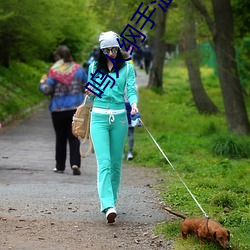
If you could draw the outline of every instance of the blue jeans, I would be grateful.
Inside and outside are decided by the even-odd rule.
[[[97,161],[97,187],[100,200],[101,204],[101,211],[103,211],[107,208],[111,207],[115,207],[116,202],[118,197],[118,191],[120,184],[121,175],[122,157],[128,129],[128,123],[127,119],[126,112],[117,114],[114,114],[114,119],[112,122],[109,114],[103,114],[92,112],[91,117],[91,124],[90,129],[91,137],[93,142],[95,153]]]

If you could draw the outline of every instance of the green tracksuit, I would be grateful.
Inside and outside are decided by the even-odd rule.
[[[116,78],[116,71],[109,73],[112,78],[115,79],[115,83],[112,89],[108,86],[102,95],[102,99],[95,95],[93,102],[93,110],[91,116],[91,120],[90,131],[93,142],[95,152],[97,161],[98,172],[97,175],[97,184],[98,192],[101,204],[101,211],[103,211],[109,207],[114,207],[117,200],[117,195],[120,183],[122,159],[123,151],[128,129],[128,124],[124,100],[124,95],[125,87],[130,104],[137,103],[137,95],[136,91],[134,66],[127,62],[124,67],[119,70],[119,78]],[[89,68],[88,81],[100,89],[102,88],[91,80],[91,73],[96,71],[93,63]],[[93,111],[95,108],[99,108],[103,111],[107,111],[106,113]],[[101,84],[103,78],[95,78],[95,81]],[[105,86],[106,82],[101,85]],[[120,111],[124,108],[124,112]],[[120,112],[116,114],[116,110]]]

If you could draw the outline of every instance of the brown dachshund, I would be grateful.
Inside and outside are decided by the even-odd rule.
[[[229,242],[230,238],[230,233],[227,229],[222,227],[222,226],[219,222],[212,220],[209,218],[187,218],[187,217],[183,215],[173,211],[165,207],[162,208],[164,209],[170,213],[183,219],[184,220],[181,227],[182,235],[184,239],[187,239],[187,235],[189,234],[193,234],[197,236],[201,241],[207,240],[214,241],[218,242],[224,249],[231,249]]]

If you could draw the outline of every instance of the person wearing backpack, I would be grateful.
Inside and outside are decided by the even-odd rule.
[[[78,106],[81,105],[84,99],[84,88],[87,81],[87,75],[83,68],[78,63],[74,62],[69,49],[67,46],[62,45],[57,48],[54,55],[56,61],[49,71],[47,76],[43,77],[39,85],[39,89],[43,94],[51,96],[49,107],[51,113],[52,121],[56,137],[56,150],[55,155],[56,165],[53,171],[56,173],[64,173],[66,166],[67,146],[67,142],[69,142],[69,149],[70,165],[74,175],[80,175],[81,173],[80,169],[81,161],[79,150],[80,142],[72,133],[72,118]]]
[[[94,94],[93,91],[86,88],[87,93],[93,101],[93,105],[91,117],[90,131],[96,157],[98,170],[97,177],[97,185],[101,206],[101,211],[106,214],[107,223],[114,223],[117,215],[116,204],[118,197],[118,191],[120,184],[123,151],[126,139],[128,128],[128,123],[124,99],[125,89],[131,106],[131,115],[138,113],[137,102],[137,95],[135,85],[135,73],[134,66],[124,60],[118,43],[119,35],[111,31],[102,33],[99,37],[100,49],[98,59],[89,66],[88,83],[95,87],[106,86],[110,80],[106,77],[106,81],[102,83],[105,75],[115,79],[115,84],[106,88],[101,97]],[[116,68],[120,76],[117,78]],[[120,60],[112,62],[111,59]]]

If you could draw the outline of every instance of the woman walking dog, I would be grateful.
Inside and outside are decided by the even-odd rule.
[[[91,117],[90,131],[93,142],[97,163],[98,170],[97,177],[97,185],[101,206],[101,210],[106,216],[108,223],[113,223],[117,215],[116,207],[115,207],[118,197],[118,191],[120,184],[122,159],[124,146],[126,139],[128,128],[128,124],[124,99],[124,93],[126,88],[127,97],[131,105],[131,115],[135,115],[138,111],[137,104],[137,98],[135,80],[135,73],[133,65],[125,62],[119,47],[117,39],[119,36],[111,31],[102,33],[99,37],[100,49],[98,59],[90,65],[89,69],[88,82],[93,86],[99,87],[108,83],[108,78],[103,84],[103,76],[95,74],[94,82],[91,75],[97,70],[115,79],[115,83],[112,87],[108,86],[103,93],[101,97],[94,95],[92,91],[86,90],[87,93],[93,101],[93,107]],[[114,61],[116,69],[111,59],[118,59],[121,61]],[[119,76],[117,79],[116,68],[118,70]]]

